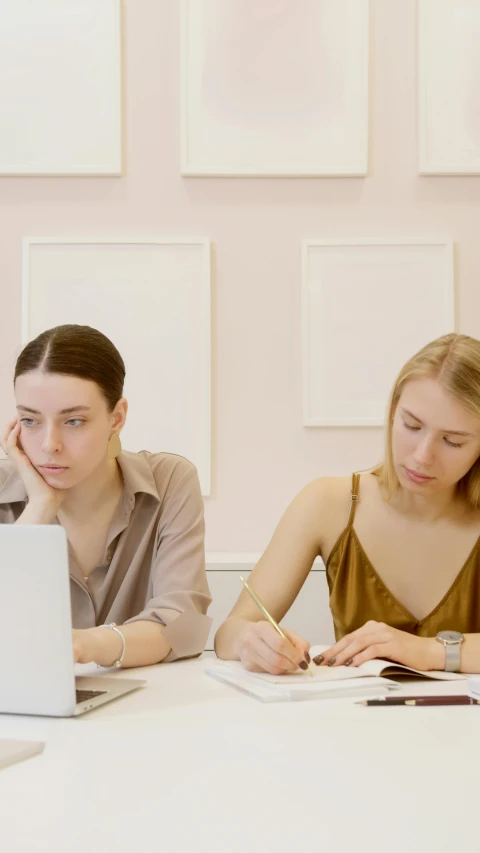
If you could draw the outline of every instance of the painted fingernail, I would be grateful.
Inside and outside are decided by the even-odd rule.
[[[327,665],[329,666],[333,666],[336,662],[336,657],[333,657],[327,661]]]
[[[318,665],[322,664],[324,660],[324,656],[323,654],[319,654],[313,658],[314,663],[317,665]]]
[[[353,662],[353,659],[351,658],[347,660],[344,665],[346,666],[350,666]]]
[[[299,666],[301,669],[306,671],[308,669],[308,665],[306,661],[302,660],[301,662],[300,660]]]
[[[309,663],[310,665],[311,660],[310,656],[308,652],[309,651],[305,652],[305,659],[308,665]]]

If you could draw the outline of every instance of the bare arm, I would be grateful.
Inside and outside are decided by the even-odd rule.
[[[171,650],[170,646],[163,634],[164,626],[154,622],[145,620],[118,626],[125,639],[126,652],[121,666],[125,668],[145,666],[156,664],[165,659]],[[94,661],[100,665],[108,667],[113,665],[115,661],[119,659],[122,652],[123,644],[117,633],[104,627],[97,627],[83,630],[73,630],[74,660],[78,663],[87,663]]]
[[[323,533],[332,519],[332,480],[324,478],[312,482],[299,493],[289,506],[281,519],[265,552],[250,575],[249,582],[276,621],[280,622],[293,603],[307,577],[316,556],[322,553]],[[215,649],[218,656],[224,659],[241,659],[251,669],[266,669],[272,672],[297,668],[310,644],[299,637],[300,642],[286,643],[263,619],[262,615],[246,591],[242,591],[238,600],[227,619],[218,629],[215,639]]]

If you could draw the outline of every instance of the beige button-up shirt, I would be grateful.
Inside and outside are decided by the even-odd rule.
[[[69,546],[69,562],[72,620],[73,628],[87,628],[111,622],[122,624],[139,620],[155,621],[165,626],[165,633],[172,649],[166,661],[200,654],[204,649],[212,620],[206,614],[211,600],[205,569],[203,504],[196,468],[183,457],[166,453],[151,454],[145,451],[134,453],[123,451],[117,459],[124,481],[124,489],[111,522],[103,561],[85,579]],[[0,523],[14,523],[23,512],[27,499],[23,482],[10,461],[1,459],[0,464]]]

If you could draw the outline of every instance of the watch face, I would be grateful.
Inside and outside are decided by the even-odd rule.
[[[464,640],[464,636],[459,631],[442,631],[437,634],[438,639],[448,644],[456,644],[460,643]]]

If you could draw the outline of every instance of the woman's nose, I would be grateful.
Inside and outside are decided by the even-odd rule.
[[[57,430],[51,428],[46,430],[42,443],[42,447],[45,453],[48,454],[58,453],[61,448],[61,444],[60,437]]]
[[[413,455],[416,461],[422,464],[430,464],[432,461],[434,456],[433,447],[433,442],[431,438],[426,436],[416,445],[415,451]]]

